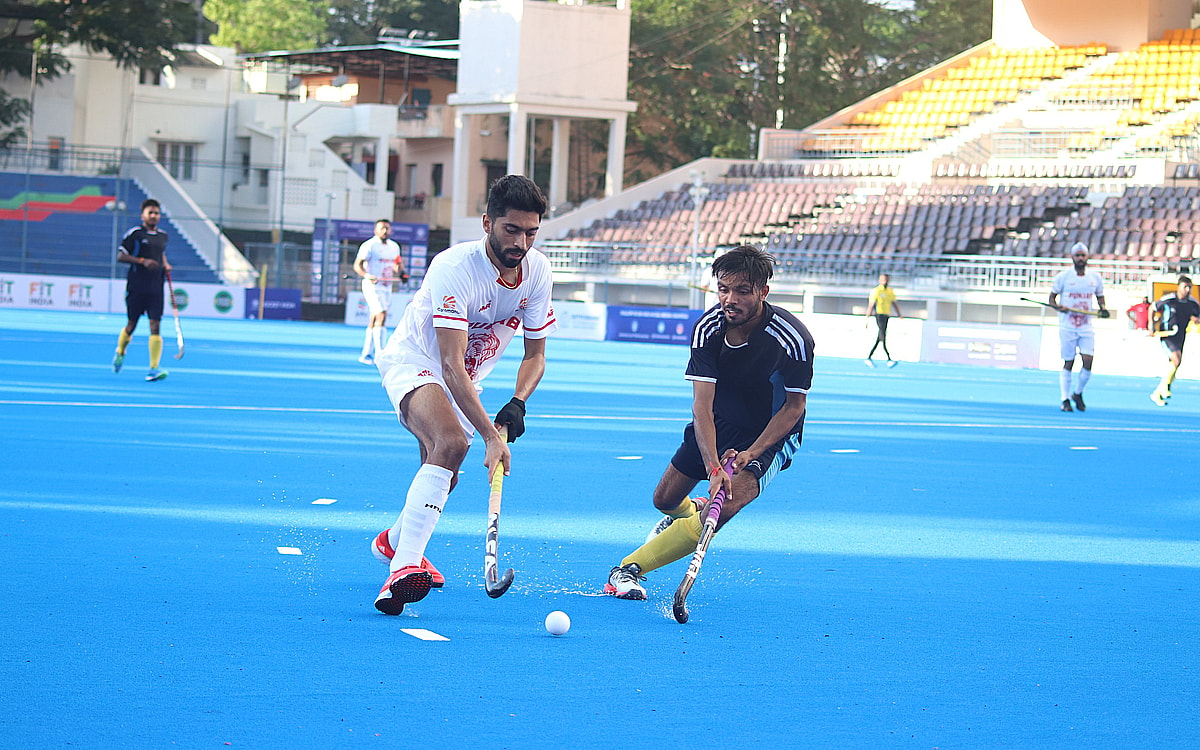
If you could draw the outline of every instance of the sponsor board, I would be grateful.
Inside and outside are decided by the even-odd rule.
[[[606,339],[614,341],[630,341],[689,345],[692,327],[703,311],[694,309],[651,308],[610,306],[607,311]]]

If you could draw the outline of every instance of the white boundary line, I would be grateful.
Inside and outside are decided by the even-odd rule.
[[[884,427],[909,428],[920,427],[958,429],[1017,430],[1049,430],[1095,432],[1200,434],[1200,428],[1149,426],[1145,427],[1066,424],[1021,424],[958,422],[853,420],[806,420],[809,425]],[[383,409],[368,409],[211,405],[65,401],[0,399],[0,405],[116,408],[127,409],[132,408],[182,410],[198,410],[293,413],[376,415],[392,415],[394,411]],[[685,417],[625,416],[603,415],[537,415],[535,419],[570,421],[631,422],[676,422],[682,424],[689,420]]]

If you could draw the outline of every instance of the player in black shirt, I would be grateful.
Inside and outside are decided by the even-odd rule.
[[[801,442],[807,395],[812,382],[814,343],[810,332],[793,314],[766,302],[774,258],[756,247],[744,244],[715,259],[711,268],[717,283],[718,304],[704,313],[693,327],[690,359],[684,376],[693,384],[693,421],[685,428],[683,440],[654,491],[654,507],[668,516],[655,528],[656,534],[612,569],[604,592],[626,599],[644,599],[643,574],[694,553],[702,529],[697,506],[687,495],[706,478],[709,497],[723,486],[727,497],[719,520],[718,529],[761,493],[778,472],[788,467]],[[733,477],[721,470],[722,463],[733,457]]]
[[[1156,301],[1152,307],[1151,317],[1160,321],[1156,334],[1160,339],[1169,359],[1168,370],[1150,397],[1157,406],[1165,406],[1172,394],[1170,388],[1175,378],[1182,359],[1182,354],[1188,326],[1191,322],[1200,322],[1200,305],[1191,296],[1192,282],[1189,277],[1181,275],[1178,279],[1176,293],[1168,294]]]
[[[166,257],[167,233],[158,229],[161,213],[160,205],[155,199],[146,199],[141,206],[142,224],[128,231],[119,245],[117,261],[129,265],[126,289],[127,323],[119,335],[117,348],[112,363],[114,372],[120,372],[127,347],[142,314],[146,314],[150,325],[149,349],[150,357],[150,369],[146,381],[158,381],[168,376],[167,371],[158,369],[163,347],[160,328],[164,305],[164,288],[165,274],[172,269]]]

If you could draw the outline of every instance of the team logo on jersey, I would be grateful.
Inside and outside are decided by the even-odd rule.
[[[479,312],[483,312],[487,310],[491,307],[492,303],[489,299],[481,308],[480,306]]]
[[[479,335],[469,335],[464,361],[465,369],[473,381],[482,364],[498,355],[501,340],[489,329],[486,333]]]
[[[460,315],[455,297],[451,295],[447,295],[443,297],[441,304],[437,310],[438,313]]]
[[[417,376],[418,378],[423,377],[433,377],[433,372],[427,369],[426,369],[419,372]]]
[[[527,306],[528,301],[528,297],[524,297],[521,301],[518,307],[518,310],[525,310]]]

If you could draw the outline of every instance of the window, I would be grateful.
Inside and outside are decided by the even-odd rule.
[[[171,176],[180,181],[195,181],[195,159],[196,143],[160,142],[157,145],[157,160]]]
[[[432,165],[431,178],[431,193],[433,197],[443,197],[443,188],[444,166],[442,163],[436,163]]]

